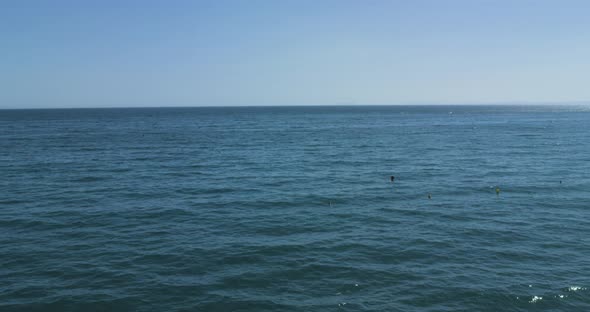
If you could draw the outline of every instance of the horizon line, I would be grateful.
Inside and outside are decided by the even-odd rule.
[[[590,104],[590,100],[580,100],[578,101],[555,101],[537,102],[533,101],[497,102],[464,103],[418,103],[396,104],[369,104],[347,103],[321,104],[296,104],[284,105],[276,104],[266,105],[262,104],[256,105],[189,105],[167,106],[98,106],[78,107],[74,106],[70,107],[36,107],[14,108],[0,108],[0,110],[25,110],[80,109],[130,109],[153,108],[245,108],[268,107],[348,107],[371,106],[549,106],[553,105],[558,106],[585,105]]]

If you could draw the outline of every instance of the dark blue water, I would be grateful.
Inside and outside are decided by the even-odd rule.
[[[0,311],[590,311],[590,113],[587,107],[440,106],[436,107],[337,107],[0,110]]]

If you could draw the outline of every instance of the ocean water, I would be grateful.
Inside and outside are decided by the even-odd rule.
[[[0,311],[590,311],[590,107],[580,106],[419,106],[357,107],[299,107],[0,110]]]

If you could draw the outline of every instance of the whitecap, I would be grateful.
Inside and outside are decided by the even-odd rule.
[[[543,299],[543,297],[537,296],[533,296],[531,300],[528,302],[533,303],[534,303],[538,301]]]
[[[567,289],[570,291],[586,290],[586,288],[578,286],[571,286]]]

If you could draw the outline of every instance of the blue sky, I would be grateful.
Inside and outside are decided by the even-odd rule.
[[[264,1],[126,1],[0,0],[0,108],[54,107],[167,106],[275,105],[506,103],[590,101],[590,1],[526,0],[500,1],[428,1],[424,0],[386,1],[308,1],[304,0]]]

